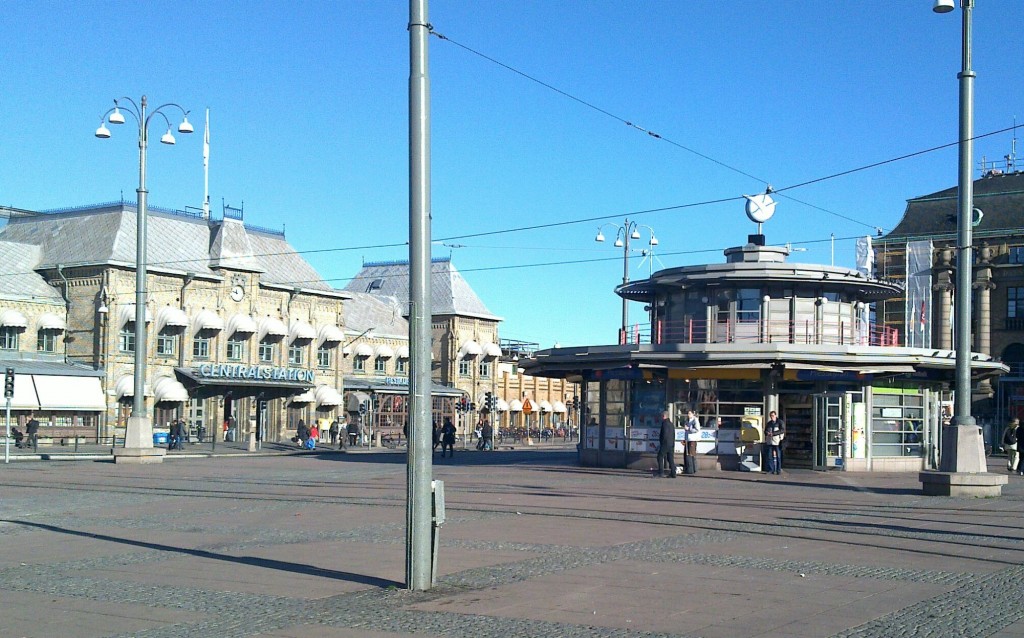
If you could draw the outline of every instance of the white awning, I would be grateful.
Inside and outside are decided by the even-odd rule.
[[[166,328],[170,328],[184,330],[189,324],[189,320],[187,314],[179,308],[168,306],[159,307],[157,313],[156,330],[157,334]]]
[[[66,321],[61,317],[53,313],[45,312],[38,317],[37,324],[39,330],[49,330],[62,331],[66,330]]]
[[[290,324],[289,333],[290,342],[303,341],[311,341],[317,337],[317,333],[310,324],[302,320],[292,320]]]
[[[134,379],[133,375],[124,375],[118,379],[115,385],[115,398],[119,401],[126,397],[134,397]],[[146,384],[146,396],[153,396],[151,384]]]
[[[124,325],[135,321],[136,315],[136,304],[127,304],[120,307],[119,316],[119,327],[123,327]],[[152,314],[147,307],[145,310],[145,319],[146,323],[150,323],[154,320]]]
[[[212,310],[204,309],[197,313],[193,321],[193,330],[198,331],[204,330],[211,331],[222,331],[225,326],[224,321],[216,314]]]
[[[545,400],[541,400],[537,405],[542,412],[552,412],[552,406],[549,402]]]
[[[506,412],[510,411],[510,404],[503,399],[497,399],[497,411],[502,412]]]
[[[487,358],[495,358],[500,357],[502,353],[499,345],[492,342],[487,342],[482,345],[483,355]]]
[[[508,403],[508,411],[513,412],[518,412],[522,411],[523,404],[519,399],[514,399]]]
[[[361,343],[355,346],[354,352],[355,356],[360,357],[370,357],[375,353],[372,347],[365,343]]]
[[[395,351],[396,357],[399,359],[410,359],[410,354],[409,349],[407,345],[400,345]]]
[[[395,356],[394,350],[390,347],[386,345],[378,345],[375,350],[375,356],[378,358],[389,359]]]
[[[27,328],[28,323],[24,315],[19,311],[12,309],[9,309],[0,311],[0,326],[4,327],[19,328]]]
[[[320,326],[318,330],[317,345],[342,343],[344,340],[344,334],[342,330],[336,326],[328,324]]]
[[[256,333],[258,329],[256,323],[249,315],[243,314],[235,314],[228,321],[226,333],[228,337],[238,334],[251,334]]]
[[[342,405],[344,400],[341,394],[335,389],[326,385],[320,385],[315,388],[314,394],[317,407],[330,407]]]
[[[567,409],[564,403],[560,401],[555,401],[552,405],[551,411],[558,413],[566,413]]]
[[[369,405],[371,403],[371,399],[369,395],[363,392],[355,391],[351,391],[348,395],[347,406],[346,411],[352,413],[358,413],[360,408],[360,403],[365,403]]]
[[[157,379],[154,384],[154,403],[167,402],[177,403],[189,400],[188,392],[184,386],[174,378],[165,376]]]
[[[106,411],[106,404],[99,377],[88,377],[49,375],[32,375],[39,402],[39,408],[45,410]]]
[[[16,374],[15,375],[14,393],[11,402],[11,408],[19,410],[36,410],[40,407],[33,381],[32,375]]]
[[[459,351],[458,359],[472,358],[482,354],[482,348],[475,340],[469,340],[463,343]]]
[[[291,403],[313,403],[316,399],[314,392],[312,390],[308,390],[304,392],[291,398]]]
[[[270,317],[260,318],[258,334],[261,341],[268,336],[271,337],[281,338],[288,336],[289,332],[286,326],[278,319]]]

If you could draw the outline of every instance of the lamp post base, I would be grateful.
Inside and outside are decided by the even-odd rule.
[[[970,418],[971,423],[943,426],[941,434],[942,449],[939,471],[923,471],[919,475],[924,495],[947,496],[988,497],[1001,496],[1002,486],[1008,483],[1006,475],[988,473],[984,447],[984,443],[980,429]]]
[[[113,449],[115,463],[145,464],[162,462],[166,452],[163,448],[156,448],[153,444],[152,424],[149,418],[132,416],[128,418],[125,437],[125,447]]]

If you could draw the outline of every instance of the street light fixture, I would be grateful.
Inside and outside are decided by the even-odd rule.
[[[957,238],[957,276],[953,313],[954,327],[955,373],[954,414],[949,426],[942,429],[939,472],[986,472],[983,441],[971,411],[971,299],[972,275],[973,141],[973,87],[975,75],[971,62],[971,23],[974,0],[959,0],[962,11],[962,68],[959,74],[959,139]],[[937,13],[947,13],[953,11],[953,0],[936,0],[932,10]]]
[[[601,243],[606,241],[602,231],[605,226],[611,226],[615,228],[616,236],[614,247],[623,248],[623,285],[629,284],[629,263],[630,241],[642,239],[638,228],[646,228],[650,233],[648,244],[653,247],[659,245],[653,229],[650,226],[639,224],[626,218],[621,226],[609,222],[600,226],[594,241]],[[622,321],[619,338],[620,345],[626,343],[629,322],[628,301],[624,296],[622,302]]]
[[[115,105],[102,116],[100,125],[94,136],[103,139],[111,138],[111,133],[106,124],[120,125],[126,122],[122,109],[131,115],[138,124],[139,162],[139,186],[137,190],[137,226],[134,385],[132,412],[127,423],[124,448],[115,450],[115,460],[119,462],[141,463],[161,461],[163,451],[153,448],[152,423],[145,409],[146,325],[146,231],[147,211],[146,162],[150,122],[158,114],[167,126],[166,133],[159,139],[163,144],[175,145],[175,139],[171,132],[171,124],[163,109],[176,109],[182,112],[182,121],[177,128],[178,133],[189,134],[195,131],[187,119],[188,111],[176,103],[168,103],[155,108],[147,116],[147,97],[143,95],[139,104],[127,97],[113,100]]]

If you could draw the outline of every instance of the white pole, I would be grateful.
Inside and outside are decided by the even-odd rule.
[[[210,216],[209,178],[209,157],[210,149],[209,144],[210,140],[209,125],[209,107],[206,110],[206,122],[204,135],[203,154],[204,180],[204,190],[203,213],[204,219],[209,220]]]

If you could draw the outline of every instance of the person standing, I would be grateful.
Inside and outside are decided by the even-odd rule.
[[[29,414],[29,420],[26,424],[26,434],[28,438],[27,445],[31,446],[34,452],[36,452],[38,447],[38,437],[39,423],[35,418],[33,414]]]
[[[777,417],[777,412],[773,410],[769,412],[769,418],[765,428],[765,444],[767,447],[769,472],[776,475],[781,474],[782,457],[781,456],[781,445],[785,435],[785,426],[783,420]]]
[[[449,417],[444,417],[444,423],[441,429],[441,436],[442,458],[444,458],[446,449],[448,450],[450,458],[454,456],[454,447],[456,436],[456,429]]]
[[[1019,454],[1020,450],[1018,450],[1018,461],[1015,469],[1018,474],[1024,476],[1024,454]],[[1019,420],[1015,419],[1018,423],[1016,430],[1016,436],[1018,443],[1018,448],[1024,436],[1024,424],[1019,423]]]
[[[684,463],[685,473],[690,474],[697,474],[697,441],[699,437],[700,429],[699,421],[693,409],[691,409],[687,411],[687,418],[684,428],[684,434],[685,448]]]
[[[336,417],[332,422],[329,429],[330,443],[332,447],[337,443],[338,439],[339,429],[339,423]]]
[[[666,410],[662,412],[659,447],[657,459],[658,461],[658,472],[657,476],[675,478],[677,474],[677,467],[674,458],[675,436],[675,426],[669,418],[669,412]],[[666,474],[666,466],[670,473]]]
[[[493,446],[493,429],[489,421],[485,418],[483,418],[481,426],[481,432],[482,450],[491,450]]]
[[[1009,422],[1004,430],[1002,444],[1008,458],[1007,465],[1008,470],[1013,471],[1016,469],[1018,462],[1018,446],[1017,429],[1020,424],[1019,419],[1015,418],[1009,421]]]

